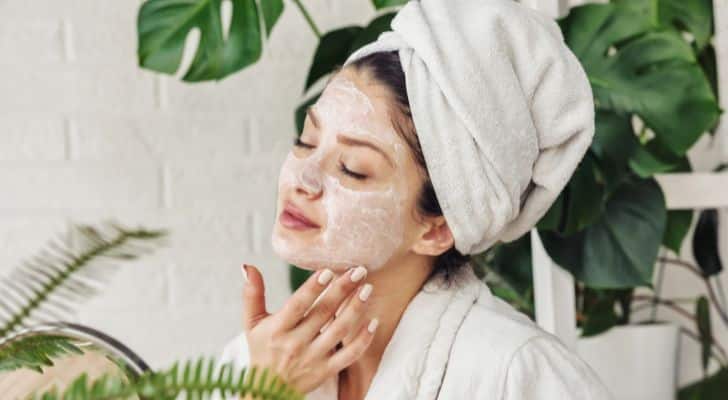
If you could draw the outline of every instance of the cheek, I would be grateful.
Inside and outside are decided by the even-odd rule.
[[[284,232],[282,227],[277,226],[273,233],[272,242],[274,250],[285,260],[300,267],[313,270],[326,267],[341,270],[356,265],[363,265],[371,270],[380,268],[386,263],[403,242],[405,221],[402,212],[406,189],[403,185],[393,186],[381,191],[357,191],[342,186],[336,178],[327,175],[317,176],[323,187],[322,203],[325,214],[325,223],[320,231],[314,236],[291,232]],[[289,154],[281,169],[279,180],[279,194],[292,193],[299,178],[296,173],[304,163]]]
[[[322,241],[335,257],[352,264],[362,264],[370,269],[377,269],[384,265],[402,243],[403,237],[403,226],[401,200],[399,195],[393,188],[382,192],[359,192],[344,188],[340,186],[335,186],[326,200],[327,220],[328,224],[322,236]]]

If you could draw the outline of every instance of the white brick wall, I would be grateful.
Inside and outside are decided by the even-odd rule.
[[[104,293],[80,308],[77,321],[99,328],[129,345],[156,368],[177,359],[216,352],[240,330],[240,263],[258,264],[266,277],[269,309],[277,309],[289,294],[288,267],[273,254],[269,241],[274,216],[278,168],[294,135],[293,110],[297,107],[316,41],[298,10],[289,2],[259,63],[220,82],[189,84],[136,67],[136,16],[141,0],[99,0],[1,0],[0,5],[0,199],[0,275],[37,253],[46,241],[64,232],[71,223],[96,223],[110,217],[128,225],[170,229],[169,246],[132,263],[121,264]],[[368,1],[306,0],[306,4],[322,30],[369,21],[375,13]]]

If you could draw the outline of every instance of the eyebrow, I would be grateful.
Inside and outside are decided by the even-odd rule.
[[[337,141],[344,144],[355,146],[360,146],[367,147],[381,154],[392,167],[396,167],[394,163],[390,156],[380,148],[372,143],[367,141],[354,138],[349,136],[345,136],[341,134],[337,134]],[[320,129],[319,124],[311,105],[306,110],[307,114],[310,118],[314,126],[318,129]]]

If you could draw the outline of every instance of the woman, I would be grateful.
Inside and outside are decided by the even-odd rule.
[[[256,267],[245,266],[243,332],[224,349],[222,361],[234,361],[238,366],[266,366],[309,399],[609,399],[609,394],[591,369],[553,337],[497,297],[474,274],[468,258],[500,242],[512,241],[532,229],[567,182],[590,143],[594,132],[592,95],[586,76],[553,21],[508,0],[410,0],[392,21],[392,30],[355,52],[332,77],[318,101],[309,109],[303,131],[281,168],[277,206],[279,211],[272,237],[273,248],[285,261],[316,272],[290,297],[281,310],[272,314],[266,311],[262,276]]]

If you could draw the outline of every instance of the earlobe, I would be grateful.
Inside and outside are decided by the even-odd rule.
[[[426,230],[415,244],[412,249],[415,253],[426,255],[437,256],[445,252],[454,245],[454,239],[448,226],[443,217],[439,217],[431,223],[428,223],[429,229]]]

